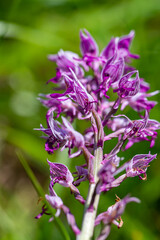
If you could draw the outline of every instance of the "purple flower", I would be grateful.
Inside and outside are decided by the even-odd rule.
[[[135,111],[139,112],[145,110],[149,111],[158,103],[155,101],[150,101],[146,98],[149,97],[151,97],[159,93],[159,91],[158,90],[151,93],[148,93],[142,92],[142,89],[139,90],[141,91],[132,97],[127,99],[122,100],[122,104],[121,109],[122,110],[129,104]]]
[[[112,120],[109,121],[108,125],[114,132],[104,137],[104,141],[106,141],[116,137],[118,137],[118,147],[122,147],[126,140],[128,140],[128,142],[125,147],[125,149],[127,149],[131,147],[134,143],[142,141],[149,141],[151,142],[150,147],[153,147],[157,136],[157,134],[156,130],[160,129],[160,123],[154,120],[150,119],[149,118],[147,110],[143,119],[131,121],[129,118],[122,114],[117,116]],[[124,116],[126,118],[119,118],[120,116]],[[120,152],[120,148],[118,148],[119,150]],[[118,119],[118,121],[115,120]]]
[[[81,154],[82,152],[82,148],[84,145],[85,144],[83,136],[78,132],[74,130],[71,124],[63,117],[62,116],[63,125],[53,119],[53,115],[52,110],[51,108],[46,115],[48,128],[46,130],[41,124],[40,127],[42,128],[38,129],[34,129],[37,130],[39,130],[43,132],[49,136],[47,137],[42,137],[48,140],[46,141],[45,146],[45,150],[49,153],[54,153],[54,150],[61,148],[62,151],[64,148],[68,148],[69,150],[69,156],[70,158],[75,157]],[[78,148],[77,152],[71,153],[71,151],[74,147]]]
[[[143,119],[137,120],[132,121],[128,119],[129,121],[129,123],[125,130],[123,138],[125,141],[128,137],[129,138],[136,136],[136,137],[140,135],[143,130],[143,128],[144,130],[146,126],[148,121],[148,112],[146,111],[145,117]]]
[[[110,85],[115,82],[119,80],[121,77],[123,73],[124,69],[124,63],[123,58],[115,59],[115,57],[114,57],[110,59],[109,59],[105,65],[102,71],[102,80],[108,82],[110,82]]]
[[[50,95],[42,95],[41,93],[40,97],[42,98],[38,98],[43,105],[48,108],[50,108],[50,112],[51,111],[57,114],[55,117],[56,118],[58,118],[62,112],[63,113],[64,113],[66,117],[69,117],[72,123],[77,116],[78,118],[78,112],[75,105],[73,104],[71,100],[65,97],[61,97],[60,99],[51,98]]]
[[[128,119],[124,118],[122,118],[118,115],[119,116],[114,116],[114,118],[110,119],[107,123],[107,127],[111,129],[112,129],[114,135],[115,131],[120,130],[123,128],[125,128],[128,124]]]
[[[107,60],[114,56],[117,49],[118,38],[112,38],[108,45],[104,48],[101,54],[101,56],[105,57]]]
[[[70,70],[68,69],[72,69],[75,72],[78,77],[83,77],[84,73],[82,68],[80,66],[80,62],[78,61],[79,57],[77,54],[69,51],[66,51],[60,50],[57,55],[49,55],[48,58],[50,60],[56,62],[56,63],[58,67],[56,77],[51,79],[50,81],[57,83],[61,78],[63,73],[69,74],[70,76]]]
[[[152,156],[149,152],[149,154],[145,154],[135,155],[129,162],[126,168],[126,176],[128,177],[132,177],[139,176],[139,178],[144,180],[145,179],[146,179],[146,172],[150,162],[156,158],[157,154],[153,155]],[[144,174],[145,178],[144,178],[143,178],[139,175]]]
[[[50,193],[50,195],[46,194],[45,197],[46,199],[53,208],[57,210],[56,214],[55,215],[57,218],[60,215],[61,211],[62,210],[65,214],[67,218],[68,223],[71,227],[74,233],[77,235],[81,232],[80,231],[76,224],[74,216],[72,215],[68,207],[63,204],[63,202],[60,197],[58,197],[54,190],[53,191],[52,185],[51,183],[49,187]],[[52,218],[51,218],[50,221],[54,219]]]
[[[124,62],[122,58],[116,59],[116,56],[112,56],[114,57],[110,58],[104,66],[102,70],[101,75],[102,83],[100,85],[99,91],[103,92],[104,96],[106,92],[108,90],[112,84],[119,81],[119,80],[122,76],[124,69]]]
[[[160,129],[160,123],[154,120],[148,118],[148,113],[147,110],[144,119],[132,121],[130,119],[129,122],[128,126],[126,126],[124,133],[123,140],[127,140],[128,138],[128,142],[125,148],[126,149],[127,149],[132,146],[135,142],[138,142],[146,140],[146,141],[150,141],[151,143],[150,147],[153,147],[157,136],[157,134],[156,130]]]
[[[149,112],[155,106],[156,102],[146,99],[160,92],[158,91],[147,93],[149,89],[149,84],[139,77],[139,73],[134,67],[130,66],[131,58],[138,58],[138,56],[130,52],[131,43],[134,37],[134,31],[131,31],[127,36],[113,38],[99,56],[99,52],[97,44],[93,38],[87,30],[80,31],[80,47],[82,58],[73,52],[60,50],[57,55],[49,55],[49,59],[57,64],[56,72],[56,76],[49,80],[54,83],[53,92],[46,95],[41,94],[39,100],[48,110],[46,115],[47,125],[46,129],[41,125],[39,130],[47,135],[43,137],[46,139],[45,148],[48,153],[54,153],[54,151],[59,149],[62,151],[67,148],[69,158],[77,157],[82,154],[85,162],[76,167],[75,177],[74,179],[67,166],[61,163],[55,163],[48,161],[50,168],[50,195],[46,194],[46,199],[53,208],[57,210],[56,217],[63,211],[67,218],[69,224],[76,235],[80,233],[74,218],[69,209],[55,193],[53,187],[56,183],[68,188],[74,196],[80,203],[84,204],[85,202],[77,187],[84,181],[88,181],[90,185],[85,207],[84,215],[81,234],[79,239],[83,239],[84,235],[88,239],[92,239],[92,232],[94,221],[96,225],[102,222],[104,226],[97,240],[105,240],[109,235],[112,223],[121,228],[123,222],[121,216],[125,209],[126,204],[132,201],[139,202],[138,198],[132,198],[127,196],[121,200],[117,197],[116,202],[113,206],[109,207],[107,211],[97,216],[96,221],[95,218],[100,194],[119,186],[126,178],[138,176],[142,180],[146,179],[146,171],[151,161],[156,158],[156,154],[140,154],[136,155],[130,160],[123,163],[124,158],[119,156],[120,152],[129,148],[135,143],[146,140],[151,142],[150,147],[154,145],[157,135],[157,131],[160,127],[160,123],[149,118]],[[145,111],[144,118],[140,112],[140,119],[133,121],[123,114],[115,115],[120,105],[122,110],[128,105],[137,112]],[[71,124],[75,119],[86,119],[91,123],[84,126],[85,130],[83,134],[75,130]],[[117,143],[109,153],[105,153],[104,142],[111,140],[117,138]],[[36,217],[39,218],[44,214],[49,214],[45,205],[43,205],[41,213]],[[105,126],[110,129],[105,136]],[[91,223],[86,221],[91,218]],[[107,91],[113,89],[113,97],[111,91]],[[61,116],[61,120],[55,120]],[[110,96],[113,100],[109,101]]]
[[[101,223],[99,222],[103,222],[104,226],[104,228],[101,233],[99,237],[96,239],[101,240],[105,240],[108,235],[109,235],[110,231],[110,226],[112,223],[116,225],[118,228],[122,227],[123,223],[121,216],[123,213],[127,204],[130,202],[135,202],[139,203],[140,201],[140,200],[134,197],[131,197],[127,196],[121,200],[117,196],[116,203],[108,208],[107,211],[102,213],[98,215],[95,221],[95,225],[97,225]],[[109,227],[106,227],[107,226]]]
[[[118,42],[118,50],[119,56],[124,57],[128,57],[137,59],[138,57],[139,59],[139,56],[135,54],[131,54],[129,50],[130,45],[134,37],[135,33],[133,30],[129,33],[129,34],[120,38]]]
[[[63,164],[57,163],[53,163],[49,161],[48,162],[48,163],[50,167],[50,174],[51,182],[54,186],[55,183],[59,183],[61,185],[65,187],[69,187],[70,188],[72,193],[74,193],[75,198],[83,204],[85,203],[85,201],[81,195],[80,195],[79,191],[73,184],[73,177],[71,173],[67,167]]]
[[[57,209],[56,215],[54,216],[58,217],[60,214],[60,209],[62,208],[63,204],[63,202],[60,197],[59,198],[53,189],[52,185],[51,183],[49,187],[50,195],[46,194],[45,197],[46,199],[49,203],[54,209]]]
[[[98,52],[99,52],[97,44],[93,38],[90,34],[85,28],[84,30],[84,34],[81,30],[80,33],[80,41],[81,39],[80,46],[81,52],[83,56],[88,55],[86,54],[93,56],[98,56]]]
[[[51,182],[52,180],[53,184],[58,183],[63,186],[68,187],[70,187],[71,186],[73,181],[73,177],[69,170],[68,169],[64,164],[59,163],[55,163],[48,161],[48,163],[50,167],[50,172]]]
[[[76,166],[76,170],[78,170],[72,174],[76,174],[75,178],[78,178],[74,181],[74,185],[77,186],[83,181],[87,181],[85,180],[88,179],[88,170],[81,166]]]
[[[68,122],[66,118],[62,117],[62,120],[64,125],[67,130],[70,137],[66,143],[65,147],[68,147],[69,149],[69,157],[72,158],[77,156],[81,154],[82,152],[82,147],[83,147],[85,143],[84,141],[84,137],[78,132],[73,129],[72,125]],[[77,152],[75,152],[71,154],[71,149],[75,147],[78,148]]]
[[[45,129],[42,125],[40,125],[40,129],[36,129],[34,130],[39,130],[45,133],[49,137],[42,137],[48,140],[46,141],[45,145],[45,150],[49,153],[54,153],[54,150],[56,150],[60,148],[61,147],[65,146],[66,143],[68,138],[69,138],[68,132],[65,130],[59,122],[54,120],[53,118],[53,114],[51,112],[48,116],[47,114],[47,122],[48,128]]]
[[[135,95],[139,92],[140,86],[140,81],[138,71],[133,71],[131,72],[130,72],[122,77],[119,82],[119,88],[114,90],[114,92],[117,92],[120,98],[124,99],[125,98],[129,98]],[[136,72],[136,76],[135,78],[131,78],[132,75],[135,74]]]
[[[110,152],[112,153],[104,155],[105,157],[102,163],[103,164],[104,164],[101,168],[98,173],[99,179],[99,183],[97,187],[97,193],[105,191],[109,191],[111,189],[115,187],[118,187],[121,183],[123,181],[126,179],[126,175],[124,174],[119,177],[116,180],[115,177],[117,174],[117,169],[119,166],[119,165],[121,158],[119,158],[116,154],[112,154],[113,151]]]
[[[117,223],[117,218],[119,218],[123,213],[127,204],[127,203],[131,202],[135,202],[139,203],[141,201],[138,198],[126,196],[126,197],[120,200],[119,197],[115,204],[109,207],[106,212],[102,213],[99,215],[97,217],[95,221],[95,225],[98,225],[101,221],[106,225],[113,223],[119,227],[120,227],[118,221]]]
[[[66,90],[64,93],[54,93],[49,95],[53,98],[57,98],[58,99],[62,97],[67,95],[81,107],[80,111],[81,110],[84,114],[87,114],[93,107],[93,102],[95,102],[95,101],[91,95],[87,92],[85,88],[78,79],[75,74],[72,70],[71,68],[70,70],[72,74],[72,78],[65,74],[63,74],[66,84],[67,89]]]
[[[134,37],[134,31],[131,31],[129,34],[120,38],[112,38],[108,45],[106,47],[102,52],[101,55],[103,56],[107,59],[112,58],[116,51],[117,51],[119,57],[125,58],[125,59],[127,62],[129,58],[135,58],[135,59],[139,58],[139,56],[134,54],[131,54],[129,50],[130,46],[131,43]]]

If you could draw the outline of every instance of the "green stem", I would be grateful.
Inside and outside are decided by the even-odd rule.
[[[98,180],[97,173],[99,169],[100,163],[102,160],[102,148],[98,148],[96,151],[95,156],[94,173],[95,184],[90,184],[88,194],[86,203],[84,212],[84,216],[83,218],[81,234],[79,236],[78,234],[77,240],[88,240],[92,237],[94,229],[94,224],[97,211],[99,200],[100,195],[98,193],[95,197],[93,205],[93,210],[91,211],[88,210],[88,206],[89,207],[92,200],[93,195],[95,190],[96,184]]]
[[[18,158],[25,170],[36,191],[39,196],[42,197],[43,197],[43,201],[47,206],[48,209],[53,217],[55,214],[54,210],[50,205],[45,199],[45,194],[42,187],[41,186],[34,174],[26,160],[23,156],[21,152],[18,149],[16,152]],[[60,219],[55,217],[54,218],[54,220],[61,233],[64,237],[64,239],[69,240],[70,240],[70,236],[68,234],[64,225]]]
[[[100,168],[100,164],[103,159],[103,146],[98,146],[99,139],[100,141],[101,139],[103,143],[104,133],[100,117],[98,115],[94,110],[93,113],[93,125],[96,126],[95,133],[95,149],[94,154],[95,158],[94,159],[93,170],[93,174],[95,182],[90,184],[88,192],[88,194],[85,206],[81,232],[80,235],[77,236],[77,240],[89,240],[93,236],[94,228],[94,224],[96,216],[98,206],[99,202],[100,195],[98,194],[96,194],[93,202],[93,208],[91,211],[89,208],[92,203],[92,200],[96,191],[95,192],[96,185],[99,179],[98,176],[98,172]]]

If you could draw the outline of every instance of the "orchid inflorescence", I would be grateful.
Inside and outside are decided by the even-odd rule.
[[[150,162],[156,158],[156,154],[136,154],[131,160],[125,161],[117,155],[121,152],[128,149],[135,143],[142,141],[150,141],[150,147],[154,146],[155,141],[157,134],[156,130],[160,128],[160,123],[155,120],[149,119],[149,111],[156,105],[156,101],[149,101],[148,98],[158,93],[159,91],[148,93],[149,85],[144,79],[140,78],[138,70],[130,66],[131,60],[139,58],[139,56],[131,53],[129,48],[134,37],[134,31],[131,31],[127,36],[113,38],[99,55],[98,45],[88,31],[80,31],[80,48],[82,57],[75,53],[61,50],[55,55],[49,55],[49,60],[55,62],[57,66],[56,72],[56,76],[48,81],[54,84],[56,92],[46,95],[40,94],[39,100],[48,110],[46,115],[47,127],[40,126],[39,130],[45,134],[44,138],[46,138],[45,149],[49,154],[53,154],[58,149],[63,150],[68,148],[68,158],[75,158],[83,154],[85,161],[83,165],[75,166],[74,178],[68,167],[61,163],[55,163],[48,161],[50,169],[50,177],[49,194],[45,195],[47,201],[57,211],[55,217],[59,216],[62,210],[66,216],[69,224],[79,240],[91,239],[95,226],[103,222],[101,233],[97,239],[102,240],[107,238],[110,232],[111,224],[115,224],[119,229],[123,223],[121,216],[124,211],[126,204],[130,202],[139,202],[139,199],[128,195],[122,199],[116,197],[116,203],[111,206],[104,212],[96,216],[100,194],[118,186],[129,177],[138,177],[142,180],[147,178],[146,172]],[[64,205],[62,199],[57,195],[53,189],[55,184],[59,184],[70,189],[80,204],[85,204],[85,208],[82,226],[81,230],[77,227],[75,219],[68,207]],[[128,105],[139,114],[139,120],[132,120],[123,114],[116,115],[118,109],[122,111]],[[83,121],[90,121],[90,127],[86,129],[83,134],[77,131],[73,128],[72,123],[77,119]],[[88,181],[89,185],[88,196],[86,200],[81,195],[77,187],[84,181]],[[117,145],[108,153],[104,153],[104,143],[115,138],[117,139]],[[43,206],[42,211],[37,217],[38,218],[47,213],[47,209]],[[60,121],[56,120],[62,115]],[[105,134],[109,129],[111,133]],[[110,100],[111,97],[116,100]]]

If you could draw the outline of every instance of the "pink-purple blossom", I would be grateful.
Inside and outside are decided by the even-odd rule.
[[[157,102],[148,100],[148,97],[151,97],[159,93],[159,91],[149,92],[150,86],[140,75],[138,70],[131,65],[131,58],[137,59],[139,56],[130,52],[130,47],[135,34],[133,30],[127,35],[120,37],[113,37],[104,49],[99,54],[99,48],[97,43],[88,31],[80,31],[80,46],[81,56],[74,52],[61,50],[56,54],[48,56],[49,60],[55,62],[57,66],[56,71],[56,75],[48,81],[52,88],[52,92],[48,94],[40,94],[38,99],[47,108],[46,119],[46,127],[40,126],[37,130],[41,131],[46,136],[42,136],[45,140],[45,149],[48,153],[53,154],[59,150],[68,149],[68,156],[65,160],[65,164],[48,161],[50,169],[50,183],[49,190],[50,194],[46,194],[45,197],[51,207],[57,210],[56,215],[57,218],[62,210],[66,216],[68,222],[75,234],[81,236],[76,240],[82,240],[84,235],[88,234],[87,223],[82,224],[81,232],[76,224],[75,219],[68,207],[64,205],[62,199],[54,192],[54,185],[59,184],[70,189],[70,192],[74,195],[73,200],[78,200],[81,204],[85,204],[84,217],[84,222],[87,215],[92,214],[92,233],[89,233],[87,240],[92,238],[94,226],[102,222],[104,226],[101,230],[100,234],[97,240],[105,240],[109,235],[112,223],[121,228],[123,222],[121,217],[128,202],[140,202],[137,198],[127,196],[123,199],[117,198],[115,204],[109,207],[105,212],[101,213],[96,217],[97,206],[98,199],[102,192],[107,192],[113,188],[119,187],[121,183],[128,178],[138,177],[142,180],[146,180],[147,176],[146,173],[149,166],[150,162],[156,158],[156,154],[146,153],[140,154],[137,150],[131,160],[126,157],[120,157],[121,151],[128,151],[131,146],[142,141],[150,141],[150,147],[153,147],[157,136],[157,130],[160,129],[160,123],[154,119],[150,119],[150,112]],[[87,181],[89,185],[88,198],[85,200],[77,187]],[[132,121],[127,115],[122,112],[127,106],[136,112]],[[117,139],[116,143],[111,151],[105,151],[104,145],[110,144],[111,139]],[[75,129],[72,124],[77,123],[80,129],[86,119],[86,128],[83,132]],[[68,165],[73,157],[75,164],[75,170],[72,175]],[[48,214],[46,206],[42,206],[42,212],[35,218],[39,218],[44,214]],[[84,162],[78,162],[80,154]]]

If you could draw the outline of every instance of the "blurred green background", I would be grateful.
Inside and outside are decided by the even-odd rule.
[[[40,138],[41,134],[32,130],[41,123],[45,125],[45,116],[46,110],[37,100],[38,93],[47,93],[51,91],[52,84],[46,85],[47,80],[55,75],[55,65],[47,60],[46,56],[51,53],[56,53],[60,49],[74,51],[80,54],[79,45],[79,30],[85,28],[93,35],[101,50],[106,46],[112,36],[120,36],[129,33],[133,28],[136,34],[131,51],[140,55],[140,60],[133,61],[133,65],[139,70],[141,77],[151,84],[151,91],[159,89],[160,55],[160,0],[111,0],[107,1],[101,0],[22,0],[0,1],[0,107],[1,111],[0,124],[0,240],[42,240],[46,239],[61,240],[63,237],[53,222],[48,223],[48,215],[38,220],[33,219],[40,212],[42,204],[37,204],[38,197],[16,155],[16,149],[20,149],[46,192],[48,193],[49,171],[46,159],[58,162],[65,162],[73,172],[74,165],[80,163],[78,159],[73,160],[67,159],[67,152],[57,153],[53,156],[48,156],[44,150],[44,140]],[[114,204],[115,194],[122,198],[128,193],[141,199],[141,204],[129,203],[123,216],[124,225],[120,230],[112,225],[112,231],[108,239],[116,240],[120,239],[135,240],[160,240],[160,153],[160,144],[157,139],[156,145],[151,149],[151,153],[159,153],[157,158],[148,170],[148,181],[141,181],[137,178],[127,180],[119,187],[102,196],[100,203],[99,211],[105,211],[109,205]],[[62,187],[56,186],[56,191],[62,198],[65,204],[71,207],[71,212],[75,213],[77,223],[80,228],[82,217],[83,209],[70,194],[69,190]],[[125,158],[129,159],[138,153],[149,153],[149,143],[139,143],[124,153]],[[150,118],[160,121],[159,105],[151,111]],[[139,118],[129,107],[125,109],[125,113],[132,118]],[[74,235],[66,223],[65,216],[60,216],[73,240]],[[83,196],[87,195],[87,184],[83,183],[80,187]],[[81,131],[84,127],[81,121],[77,129]],[[159,101],[159,94],[151,99]]]

